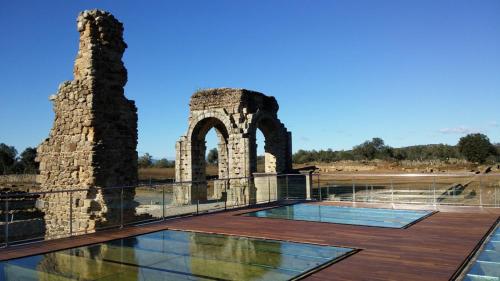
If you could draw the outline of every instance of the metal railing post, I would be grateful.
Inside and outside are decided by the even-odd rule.
[[[317,177],[317,186],[318,190],[321,188],[321,184],[320,175],[318,172]],[[313,188],[314,186],[312,181],[311,186],[311,190],[310,192],[311,196],[315,196],[313,195],[313,191],[314,189]]]
[[[483,207],[482,196],[482,179],[480,175],[479,178],[479,203],[480,207]]]
[[[355,187],[354,178],[352,178],[352,202],[356,202],[356,192]]]
[[[394,191],[393,180],[391,177],[390,181],[391,179],[391,203],[394,204]]]
[[[165,220],[165,185],[162,185],[162,219]]]
[[[433,177],[433,196],[434,206],[438,205],[437,204],[437,200],[436,187],[436,177]]]
[[[317,187],[318,191],[321,189],[320,176],[319,172],[318,175],[318,182]]]
[[[69,222],[70,236],[74,235],[73,234],[73,226],[72,222],[73,216],[73,193],[74,192],[70,191],[69,198],[70,203],[69,218]]]
[[[429,186],[426,196],[425,200],[426,200],[425,202],[430,204],[431,202],[432,204],[431,200],[432,199],[428,197],[432,194],[431,193],[432,186]]]
[[[270,183],[270,178],[271,177],[267,176],[267,180],[268,192],[268,201],[270,204],[271,200],[271,196]]]
[[[318,185],[319,199],[319,201],[322,201],[322,189],[320,185]]]

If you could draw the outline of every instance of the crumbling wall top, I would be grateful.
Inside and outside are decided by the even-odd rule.
[[[220,108],[237,108],[240,112],[245,107],[249,113],[253,113],[259,110],[265,110],[275,114],[279,108],[277,101],[274,97],[265,95],[262,93],[245,89],[225,88],[214,88],[212,89],[205,89],[195,92],[192,96],[190,102],[190,110],[193,111]]]
[[[123,54],[127,46],[123,39],[123,24],[116,19],[113,15],[108,12],[99,10],[87,10],[80,13],[77,19],[77,26],[80,36],[79,49],[74,68],[74,76],[75,80],[95,79],[105,80],[109,83],[119,86],[124,86],[127,80],[127,73],[122,61]]]

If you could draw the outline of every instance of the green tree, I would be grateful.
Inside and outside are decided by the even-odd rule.
[[[496,151],[496,162],[500,162],[500,143],[496,143],[495,145]]]
[[[38,164],[35,160],[37,153],[36,148],[28,147],[20,154],[19,165],[22,169],[23,171],[21,172],[26,173],[38,173],[39,163]]]
[[[0,147],[0,173],[5,174],[12,173],[15,163],[16,163],[17,151],[13,146],[9,146],[1,142]]]
[[[218,152],[217,148],[214,148],[210,150],[207,156],[207,162],[211,164],[217,164],[218,162]]]
[[[371,143],[375,148],[377,150],[381,150],[386,147],[384,142],[383,139],[376,137],[372,139]]]
[[[338,153],[339,156],[338,160],[354,160],[354,156],[352,152],[352,150],[342,150]]]
[[[389,160],[394,158],[394,150],[392,147],[388,146],[383,146],[377,151],[376,158],[380,159]]]
[[[460,139],[457,146],[460,153],[464,156],[467,161],[471,162],[484,163],[490,155],[496,155],[496,149],[491,143],[488,137],[483,134],[478,133],[474,134],[470,134],[461,138]]]
[[[408,158],[406,150],[402,149],[395,149],[394,153],[393,154],[394,159],[398,160],[396,161],[401,161],[406,159]]]
[[[138,164],[139,168],[144,168],[151,167],[153,163],[153,159],[151,155],[148,153],[143,154],[145,155],[140,156],[138,160]]]
[[[380,138],[374,138],[370,141],[366,141],[363,143],[354,147],[353,148],[353,152],[355,156],[357,156],[362,159],[366,159],[370,160],[374,159],[377,155],[384,151],[384,150],[389,147],[385,146],[384,141]],[[386,153],[390,153],[392,152],[388,149]]]
[[[159,160],[154,164],[155,167],[162,168],[168,168],[176,166],[174,161],[170,161],[165,158],[163,158]]]

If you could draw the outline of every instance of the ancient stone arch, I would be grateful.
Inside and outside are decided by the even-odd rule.
[[[45,194],[40,197],[46,225],[46,236],[52,238],[95,231],[99,227],[117,226],[135,219],[135,187],[137,183],[137,110],[134,102],[125,97],[123,88],[127,81],[127,72],[122,61],[122,56],[127,46],[123,39],[123,25],[108,12],[93,10],[83,12],[78,16],[77,26],[80,33],[79,48],[74,67],[74,79],[61,84],[56,94],[50,97],[54,107],[55,119],[48,138],[40,144],[37,150],[40,169],[38,180]],[[205,137],[210,128],[215,128],[219,141],[219,178],[228,180],[224,182],[224,189],[216,185],[214,193],[218,198],[224,190],[238,204],[247,204],[258,198],[258,189],[249,179],[257,169],[256,131],[260,129],[265,137],[266,166],[265,171],[269,173],[283,173],[291,170],[291,135],[277,117],[278,105],[274,97],[248,90],[223,88],[198,91],[191,98],[188,132],[176,143],[176,180],[181,183],[174,186],[174,199],[179,205],[207,199],[207,187],[205,182]],[[123,189],[103,187],[129,187]]]
[[[176,182],[188,182],[177,186],[174,190],[175,201],[180,204],[186,204],[207,199],[205,167],[205,136],[210,129],[214,128],[218,137],[219,167],[219,179],[236,178],[243,178],[243,181],[231,180],[228,189],[228,197],[232,193],[241,204],[252,203],[254,188],[248,182],[248,178],[257,171],[257,152],[256,135],[257,129],[261,130],[265,138],[265,173],[285,173],[292,169],[291,152],[291,134],[278,118],[277,113],[279,108],[276,99],[258,92],[242,89],[220,88],[198,91],[191,97],[190,104],[189,126],[186,135],[182,136],[176,144]]]

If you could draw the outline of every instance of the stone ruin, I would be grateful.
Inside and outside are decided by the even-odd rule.
[[[214,128],[218,138],[218,179],[239,178],[244,179],[216,183],[214,187],[214,198],[221,198],[221,193],[226,192],[227,198],[237,204],[244,204],[253,203],[259,196],[255,186],[247,180],[257,171],[257,155],[256,130],[260,128],[265,138],[265,173],[284,173],[290,171],[292,167],[292,150],[291,135],[277,117],[279,107],[276,99],[258,92],[242,89],[219,88],[198,91],[191,97],[190,104],[189,126],[186,135],[182,136],[176,144],[176,182],[190,182],[185,184],[179,184],[174,187],[174,201],[178,204],[189,204],[198,201],[207,200],[207,187],[205,170],[206,166],[205,155],[206,151],[205,136],[210,129]]]
[[[120,188],[103,191],[102,187],[133,186],[137,185],[137,110],[134,102],[124,97],[124,86],[127,81],[127,72],[122,61],[122,56],[127,46],[123,39],[123,25],[108,12],[92,10],[80,13],[77,20],[77,26],[80,34],[79,48],[74,67],[74,80],[65,82],[60,85],[57,94],[51,96],[55,113],[55,119],[49,137],[39,146],[37,159],[40,163],[40,174],[38,178],[42,191],[61,191],[63,192],[44,195],[42,199],[46,225],[46,236],[51,238],[65,236],[71,233],[84,233],[93,232],[96,228],[117,224],[135,214],[135,188],[124,189],[122,196]],[[121,204],[125,204],[123,214],[119,213]],[[68,193],[71,189],[82,189],[83,191]],[[73,207],[70,213],[70,203]]]
[[[101,227],[119,226],[136,216],[135,187],[137,183],[137,110],[135,104],[124,96],[124,86],[127,80],[127,72],[122,61],[122,56],[127,46],[123,39],[123,25],[108,12],[93,10],[80,13],[76,22],[80,36],[79,48],[74,67],[74,80],[61,83],[57,94],[51,96],[55,113],[55,120],[49,136],[38,148],[37,160],[40,164],[40,174],[37,179],[42,191],[56,191],[41,195],[40,205],[44,212],[46,237],[53,238],[92,232]],[[227,179],[222,187],[221,182],[214,186],[214,196],[220,198],[223,193],[236,204],[249,204],[259,200],[258,181],[250,183],[249,179],[257,170],[257,155],[256,132],[259,128],[265,136],[265,173],[277,174],[288,172],[292,169],[291,148],[291,135],[277,117],[278,105],[275,98],[253,91],[242,89],[219,88],[199,91],[191,97],[188,132],[176,143],[176,181],[181,183],[174,186],[174,203],[184,204],[207,199],[207,188],[205,170],[205,135],[213,127],[219,139],[219,179]],[[105,189],[101,188],[124,186],[131,188]]]

